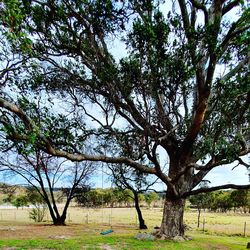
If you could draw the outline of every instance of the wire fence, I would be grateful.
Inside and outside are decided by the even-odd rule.
[[[184,222],[189,230],[199,230],[205,233],[207,232],[230,235],[237,235],[246,237],[250,236],[250,218],[249,214],[236,214],[232,213],[228,214],[218,213],[204,213],[201,219],[200,226],[201,227],[197,228],[197,213],[188,211],[185,214]],[[93,224],[113,226],[121,226],[134,228],[138,228],[138,220],[135,208],[134,207],[126,208],[99,208],[95,209],[91,208],[69,207],[67,215],[66,224]],[[12,208],[0,208],[0,224],[13,223],[35,223],[30,219],[29,214],[32,208],[18,208],[20,209]],[[144,218],[149,229],[152,230],[156,226],[160,226],[162,215],[162,208],[157,208],[147,209],[143,208],[142,211]],[[48,213],[45,214],[44,221],[46,223],[52,223],[52,222]]]

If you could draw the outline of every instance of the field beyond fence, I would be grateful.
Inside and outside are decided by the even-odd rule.
[[[220,213],[202,212],[201,217],[200,229],[197,228],[197,212],[193,210],[185,212],[185,223],[190,230],[198,230],[211,233],[228,235],[250,236],[250,218],[249,214],[233,213],[234,212],[226,213]],[[131,228],[137,228],[138,222],[136,212],[134,208],[101,208],[95,209],[91,208],[71,207],[68,210],[66,224],[80,224],[84,225],[89,224],[105,225],[111,227],[115,225],[122,225]],[[17,223],[33,223],[29,217],[30,208],[21,208],[17,209],[13,208],[12,209],[0,208],[0,225],[8,222]],[[159,226],[161,224],[162,210],[161,208],[155,208],[147,209],[143,208],[142,212],[149,229],[153,229],[155,226]],[[45,217],[45,222],[50,223],[51,221],[48,213]]]

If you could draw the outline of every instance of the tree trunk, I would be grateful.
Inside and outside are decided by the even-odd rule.
[[[139,205],[139,201],[138,194],[137,192],[134,192],[134,197],[135,207],[137,212],[139,223],[139,229],[147,229],[147,227],[144,221],[141,210]]]
[[[53,208],[52,208],[50,203],[46,202],[48,206],[50,215],[52,219],[53,223],[53,225],[65,225],[66,217],[66,212],[64,213],[60,216],[59,214],[55,215]]]
[[[53,219],[53,224],[57,226],[63,225],[64,227],[65,223],[66,217],[67,216],[63,215],[58,217]]]
[[[164,206],[162,223],[159,232],[156,233],[156,237],[157,236],[164,239],[172,239],[177,236],[184,238],[184,226],[183,219],[184,213],[185,199],[171,199],[166,197],[165,203]]]

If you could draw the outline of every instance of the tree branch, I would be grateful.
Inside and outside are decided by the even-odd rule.
[[[190,0],[192,4],[194,7],[203,11],[205,19],[205,24],[209,23],[208,22],[208,12],[206,7],[204,7],[206,6],[196,0]]]
[[[32,121],[29,118],[23,111],[23,110],[16,105],[12,103],[11,103],[4,99],[0,97],[0,107],[4,108],[15,114],[21,119],[28,130],[32,129],[33,127]]]
[[[238,71],[239,73],[239,70],[247,64],[249,64],[250,60],[250,55],[248,56],[243,60],[236,65],[238,66],[236,66],[229,72],[223,77],[218,81],[222,82],[225,82],[235,75]]]
[[[225,15],[227,13],[232,9],[238,5],[241,1],[239,0],[235,0],[231,2],[224,6],[223,5],[222,11],[222,15]]]
[[[72,161],[99,161],[109,163],[123,163],[128,165],[143,172],[151,174],[155,174],[156,172],[154,168],[151,168],[147,166],[136,162],[131,159],[124,157],[109,157],[104,155],[94,156],[96,155],[80,154],[75,154],[60,150],[55,149],[51,144],[49,140],[42,135],[39,135],[41,141],[37,143],[37,147],[38,146],[43,150],[49,154],[54,156],[63,157]],[[12,104],[2,98],[0,98],[0,107],[2,107],[10,111],[19,117],[24,123],[24,124],[28,130],[31,130],[33,126],[32,127],[32,122],[20,108],[14,104]],[[15,137],[16,140],[19,137]],[[22,136],[20,138],[24,139]]]
[[[222,185],[209,188],[202,188],[187,192],[182,195],[183,198],[185,198],[191,195],[195,195],[201,193],[206,193],[218,190],[225,189],[249,189],[250,187],[250,185],[241,185],[229,184],[225,184],[227,185]]]

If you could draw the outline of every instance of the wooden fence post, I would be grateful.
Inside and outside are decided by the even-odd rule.
[[[203,233],[205,230],[205,218],[203,218]]]

